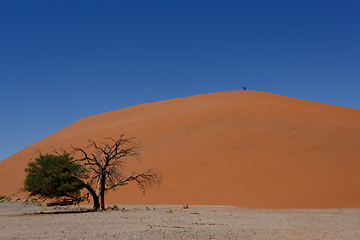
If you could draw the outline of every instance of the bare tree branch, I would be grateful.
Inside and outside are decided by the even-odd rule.
[[[155,185],[160,185],[162,181],[162,177],[160,173],[157,172],[153,169],[149,169],[149,170],[145,172],[140,174],[134,173],[130,176],[124,179],[120,180],[106,188],[106,190],[110,190],[115,188],[118,186],[123,186],[128,184],[132,181],[136,181],[138,185],[142,190],[144,194],[147,188],[149,188],[153,187]]]

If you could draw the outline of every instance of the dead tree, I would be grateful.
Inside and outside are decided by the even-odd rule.
[[[147,188],[150,188],[154,185],[159,185],[162,179],[161,175],[156,169],[150,169],[142,173],[138,173],[134,172],[129,175],[125,175],[124,171],[123,171],[126,159],[139,159],[139,145],[134,143],[132,138],[125,138],[123,134],[118,137],[114,138],[110,137],[106,138],[104,142],[95,142],[93,139],[88,141],[89,145],[86,148],[72,147],[76,161],[86,166],[89,171],[89,177],[87,186],[91,186],[91,190],[87,188],[93,197],[95,202],[99,202],[101,204],[97,208],[94,204],[95,210],[100,206],[100,210],[105,210],[105,192],[111,190],[115,190],[117,187],[126,185],[132,182],[137,183],[144,193]]]

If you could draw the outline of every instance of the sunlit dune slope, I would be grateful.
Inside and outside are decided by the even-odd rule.
[[[52,147],[84,146],[89,138],[99,140],[106,136],[113,136],[123,133],[127,136],[134,136],[143,146],[141,153],[142,163],[130,163],[129,169],[144,169],[152,167],[159,169],[163,175],[163,183],[160,187],[149,190],[144,196],[135,184],[123,187],[107,195],[107,204],[200,204],[233,205],[252,208],[321,208],[360,207],[360,110],[352,109],[291,98],[269,93],[250,91],[244,92],[235,91],[229,92],[206,94],[135,106],[84,118],[28,147],[6,159],[0,163],[0,195],[8,194],[21,187],[24,179],[24,169],[30,159],[36,157],[33,150],[37,148],[46,153]]]

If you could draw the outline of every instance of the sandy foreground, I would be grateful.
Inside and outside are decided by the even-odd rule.
[[[121,205],[119,211],[111,211],[88,213],[38,214],[27,214],[45,211],[53,211],[52,207],[45,209],[41,207],[24,205],[20,203],[1,203],[0,208],[0,239],[360,239],[360,209],[318,209],[258,210],[219,206],[189,206],[188,210],[180,206],[170,206]]]

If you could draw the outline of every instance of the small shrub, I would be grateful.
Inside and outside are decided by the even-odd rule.
[[[189,205],[187,204],[186,203],[183,207],[183,209],[189,209]]]
[[[171,213],[171,214],[175,211],[173,209],[169,209],[167,212],[167,213]]]
[[[0,195],[0,200],[2,200],[6,198],[6,196]]]
[[[33,205],[38,206],[44,206],[44,204],[40,202],[36,202],[38,201],[34,202],[33,201]]]

